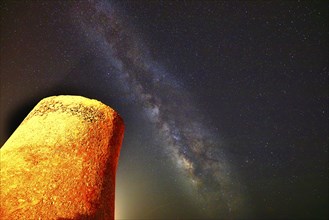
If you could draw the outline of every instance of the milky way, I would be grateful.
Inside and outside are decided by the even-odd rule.
[[[0,140],[3,144],[35,105],[43,98],[55,95],[78,95],[99,100],[115,109],[125,121],[125,135],[118,166],[116,186],[116,219],[208,219],[212,217],[219,219],[328,219],[328,111],[328,1],[155,1],[143,0],[21,1],[1,0],[0,66]]]
[[[232,169],[226,159],[219,140],[219,135],[212,129],[205,125],[202,111],[196,108],[192,98],[183,84],[167,71],[165,67],[152,58],[141,38],[138,34],[110,3],[101,1],[94,2],[78,2],[72,9],[72,20],[93,49],[102,54],[108,65],[115,69],[109,73],[115,79],[126,99],[141,106],[149,121],[155,126],[159,136],[164,140],[162,153],[169,156],[177,168],[183,173],[182,178],[187,178],[188,185],[191,185],[194,190],[194,198],[199,201],[200,207],[213,217],[234,215],[241,206],[242,196],[237,181],[232,178]]]

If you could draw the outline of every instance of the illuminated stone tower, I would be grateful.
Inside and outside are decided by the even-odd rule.
[[[123,137],[124,129],[123,121],[114,110],[98,101],[78,96],[53,96],[41,100],[25,119],[0,150],[1,185],[0,200],[1,204],[0,211],[0,219],[106,219],[114,219],[114,206],[115,178],[118,159]]]

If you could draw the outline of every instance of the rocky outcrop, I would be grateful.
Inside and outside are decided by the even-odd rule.
[[[79,219],[83,218],[100,219],[114,219],[114,201],[116,169],[124,131],[123,121],[114,110],[98,101],[78,96],[53,96],[41,100],[25,119],[0,150],[1,186],[0,200],[1,204],[0,211],[1,219]]]

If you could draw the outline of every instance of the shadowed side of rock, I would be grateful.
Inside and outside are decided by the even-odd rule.
[[[78,96],[53,96],[40,101],[25,119],[0,150],[1,154],[0,162],[1,170],[1,189],[0,200],[1,204],[0,213],[2,219],[84,219],[88,218],[97,219],[114,219],[114,206],[115,178],[117,165],[124,132],[124,124],[120,117],[114,110],[98,101]]]

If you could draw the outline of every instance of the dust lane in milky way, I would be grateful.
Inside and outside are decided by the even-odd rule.
[[[119,15],[117,8],[105,1],[93,1],[89,2],[77,2],[72,9],[72,19],[96,52],[103,54],[109,65],[116,69],[110,73],[122,88],[122,93],[126,95],[126,99],[136,103],[142,107],[149,120],[157,129],[158,133],[165,141],[163,145],[163,153],[169,155],[176,167],[184,173],[182,178],[186,178],[189,185],[195,189],[194,198],[200,202],[202,208],[211,216],[226,215],[226,216],[235,215],[242,206],[243,196],[238,186],[238,182],[231,177],[232,169],[226,159],[217,134],[203,123],[202,111],[198,110],[194,105],[191,96],[181,83],[177,80],[149,55],[147,48],[139,37]]]

